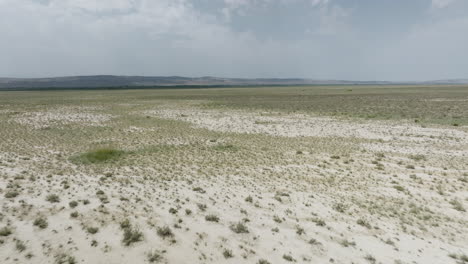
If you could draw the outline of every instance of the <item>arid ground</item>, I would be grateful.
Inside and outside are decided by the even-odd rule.
[[[468,86],[306,86],[300,87],[270,87],[191,89],[0,92],[0,263],[251,263],[255,264],[278,263],[468,263],[468,99]]]

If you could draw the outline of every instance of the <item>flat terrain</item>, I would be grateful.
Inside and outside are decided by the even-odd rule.
[[[268,87],[160,90],[0,92],[0,263],[337,263],[468,263],[468,93],[468,86],[302,86],[298,87]]]

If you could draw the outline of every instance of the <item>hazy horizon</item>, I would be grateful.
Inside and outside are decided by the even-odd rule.
[[[468,64],[468,1],[458,0],[373,1],[369,0],[199,0],[100,0],[0,0],[0,33],[2,37],[0,44],[0,78],[29,78],[96,75],[216,77],[227,78],[301,78],[323,80],[397,81],[421,81],[468,78],[466,71]]]

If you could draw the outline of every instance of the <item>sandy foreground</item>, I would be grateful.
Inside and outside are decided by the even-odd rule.
[[[468,263],[468,127],[426,126],[407,121],[370,121],[259,111],[203,109],[196,106],[173,104],[142,109],[127,104],[128,111],[117,111],[103,106],[36,109],[19,113],[7,110],[1,110],[0,147],[0,263],[343,263]],[[125,155],[116,160],[99,164],[80,164],[69,158],[101,145],[111,145],[125,151]]]

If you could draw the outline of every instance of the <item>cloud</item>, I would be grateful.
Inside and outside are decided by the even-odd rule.
[[[454,0],[432,0],[432,4],[431,5],[432,9],[436,9],[445,8],[447,7],[454,2],[456,1]]]
[[[46,76],[88,74],[185,75],[193,76],[201,75],[240,76],[256,77],[261,76],[294,75],[293,69],[300,73],[300,64],[295,64],[298,57],[309,58],[316,51],[303,52],[307,48],[314,46],[303,41],[293,44],[286,40],[261,40],[252,32],[234,32],[225,23],[198,11],[190,1],[177,0],[141,1],[106,0],[108,4],[98,4],[93,1],[52,0],[45,2],[26,0],[0,0],[0,30],[3,38],[9,41],[0,41],[0,74],[7,76]],[[290,65],[291,72],[285,73],[282,68],[267,67],[274,64]],[[280,49],[282,54],[277,54]]]
[[[375,20],[375,13],[392,9],[374,10],[336,0],[225,0],[221,1],[195,0],[0,0],[0,76],[27,77],[97,74],[217,76],[238,77],[299,77],[353,79],[429,79],[450,76],[461,76],[467,67],[468,55],[466,51],[468,24],[464,11],[468,9],[461,0],[438,12],[427,12],[426,8],[433,0],[428,0],[425,7],[418,6],[420,13],[410,12],[412,24],[403,19],[393,19],[401,14],[393,14],[391,20]],[[384,30],[386,21],[399,30],[390,35]],[[232,20],[226,21],[221,10],[228,10]],[[391,1],[394,6],[409,4],[405,0],[398,3]]]

